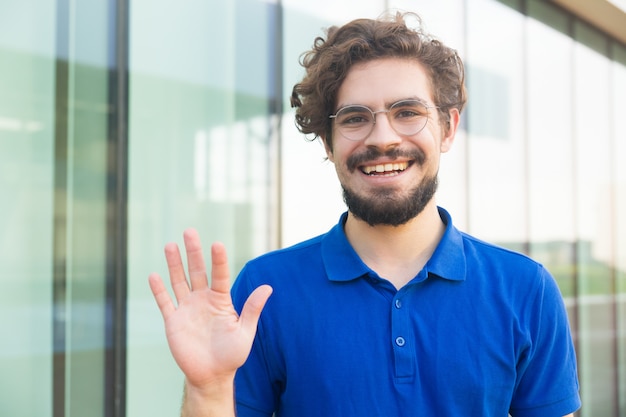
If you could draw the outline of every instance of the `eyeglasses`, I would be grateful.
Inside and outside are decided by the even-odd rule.
[[[374,111],[363,105],[349,105],[341,108],[334,114],[328,117],[334,119],[338,132],[348,140],[357,141],[363,140],[369,136],[373,130],[376,120],[376,115],[380,113],[386,113],[390,124],[394,131],[401,135],[408,136],[414,135],[423,130],[427,123],[429,115],[429,109],[439,107],[435,106],[429,106],[419,100],[406,99],[392,104],[388,109],[384,110]]]

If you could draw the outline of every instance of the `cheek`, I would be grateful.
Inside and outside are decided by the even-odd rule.
[[[351,143],[347,143],[340,141],[333,144],[332,150],[328,147],[326,147],[326,152],[328,160],[336,164],[346,160],[347,156],[354,152],[355,147]]]

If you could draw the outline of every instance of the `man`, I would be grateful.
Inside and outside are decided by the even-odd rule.
[[[235,416],[275,416],[288,417],[331,416],[555,416],[571,415],[580,406],[575,356],[562,299],[552,277],[542,266],[522,255],[484,243],[455,229],[448,213],[434,203],[440,156],[451,148],[465,101],[463,64],[456,53],[422,31],[407,28],[404,14],[376,20],[359,19],[339,28],[330,28],[326,39],[319,38],[303,59],[306,75],[293,89],[292,99],[300,131],[320,137],[342,185],[348,210],[328,233],[295,246],[267,254],[246,264],[230,293],[226,255],[222,244],[212,245],[211,283],[209,287],[198,234],[189,229],[184,236],[189,268],[189,286],[177,247],[169,243],[165,249],[172,286],[179,306],[175,307],[158,275],[150,275],[151,288],[165,320],[167,338],[174,358],[186,376],[183,416]]]

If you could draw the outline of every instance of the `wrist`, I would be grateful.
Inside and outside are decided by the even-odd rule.
[[[184,417],[235,416],[234,397],[234,375],[221,378],[214,379],[209,382],[198,384],[193,384],[187,378],[185,382],[183,410],[182,416]]]
[[[185,392],[188,394],[201,397],[205,397],[220,396],[224,393],[233,392],[234,382],[234,375],[223,376],[225,377],[214,378],[209,381],[198,383],[193,383],[187,378],[185,378]]]

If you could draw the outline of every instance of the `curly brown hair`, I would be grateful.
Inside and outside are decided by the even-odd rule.
[[[295,122],[301,133],[314,135],[313,139],[320,137],[325,138],[328,147],[332,150],[332,126],[329,117],[335,110],[337,93],[353,64],[389,57],[414,59],[420,62],[428,71],[434,95],[435,105],[439,107],[439,111],[442,127],[447,130],[450,118],[449,109],[456,108],[461,112],[467,99],[464,83],[464,65],[457,52],[424,31],[420,17],[414,13],[398,13],[374,19],[356,19],[340,27],[332,26],[326,30],[327,39],[318,36],[314,41],[313,48],[302,55],[300,62],[307,72],[302,81],[294,86],[291,97],[291,106],[296,108]],[[414,18],[418,24],[416,29],[407,27],[407,18]]]

